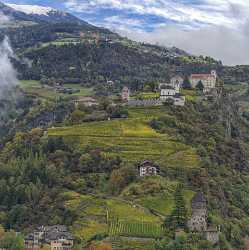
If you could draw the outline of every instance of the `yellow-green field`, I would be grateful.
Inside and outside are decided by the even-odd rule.
[[[151,209],[155,211],[164,216],[169,215],[174,207],[174,193],[177,186],[178,182],[171,181],[164,177],[158,176],[154,177],[149,177],[140,179],[137,182],[130,185],[124,189],[121,195],[124,199],[130,200],[146,208]],[[185,188],[183,194],[187,206],[190,211],[190,202],[193,196],[193,192]]]
[[[154,108],[134,108],[130,109],[130,118],[109,121],[86,123],[77,126],[54,128],[48,129],[48,135],[51,136],[63,137],[66,143],[83,148],[90,146],[94,148],[101,148],[107,155],[116,156],[120,156],[125,161],[133,163],[147,159],[155,161],[163,167],[186,167],[188,168],[197,167],[199,163],[199,158],[194,149],[178,141],[170,135],[162,134],[158,133],[154,130],[148,124],[150,120],[163,114],[166,115],[165,107]]]
[[[130,222],[143,222],[161,224],[160,220],[157,216],[153,215],[144,209],[139,207],[134,206],[125,201],[113,198],[107,199],[89,195],[81,195],[77,193],[71,192],[67,192],[62,195],[65,202],[65,207],[73,213],[77,215],[77,219],[72,226],[72,230],[76,236],[84,240],[88,240],[95,235],[108,232],[108,226],[107,221],[109,217],[109,219],[116,218]]]
[[[181,89],[181,94],[183,94],[186,98],[187,101],[195,101],[197,97],[196,90],[193,90]]]

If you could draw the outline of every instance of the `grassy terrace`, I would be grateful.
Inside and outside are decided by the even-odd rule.
[[[153,160],[166,167],[197,167],[199,163],[199,159],[194,149],[178,141],[170,135],[160,134],[151,128],[148,123],[150,120],[163,114],[166,115],[164,107],[152,108],[130,108],[130,118],[126,119],[98,122],[87,123],[77,126],[53,128],[49,129],[48,134],[50,136],[62,136],[68,144],[78,147],[85,148],[86,146],[90,146],[94,148],[101,148],[107,155],[120,156],[125,161],[134,163],[146,159]]]
[[[147,211],[141,208],[135,207],[131,205],[125,201],[111,198],[107,199],[89,195],[83,195],[76,193],[72,192],[68,192],[63,194],[63,199],[65,200],[65,204],[66,208],[77,215],[77,219],[73,225],[72,224],[72,229],[77,236],[86,240],[98,233],[108,233],[107,214],[107,210],[110,219],[117,218],[128,223],[138,223],[142,222],[146,223],[150,225],[156,225],[161,223],[158,217],[153,215]]]
[[[39,81],[29,80],[22,80],[21,83],[21,88],[28,94],[33,95],[38,97],[47,99],[52,101],[59,97],[61,98],[65,98],[65,99],[69,98],[69,99],[76,96],[88,96],[93,94],[93,90],[90,88],[85,88],[81,86],[78,84],[64,84],[64,87],[69,88],[80,90],[81,91],[73,94],[69,94],[57,93],[52,89],[47,88],[43,88],[40,84]]]

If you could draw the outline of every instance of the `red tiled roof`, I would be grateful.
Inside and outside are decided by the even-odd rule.
[[[210,74],[193,74],[192,73],[191,78],[198,78],[196,79],[202,78],[200,79],[211,77],[216,77],[214,75]]]

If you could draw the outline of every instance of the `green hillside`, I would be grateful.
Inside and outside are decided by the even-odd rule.
[[[102,122],[97,122],[78,126],[55,128],[49,129],[48,134],[50,136],[64,137],[66,142],[67,141],[74,144],[74,146],[84,148],[91,145],[91,147],[100,148],[108,155],[113,156],[119,156],[127,162],[135,163],[147,159],[153,160],[157,162],[164,167],[198,167],[199,163],[199,158],[194,149],[180,142],[175,138],[169,135],[158,133],[149,126],[149,121],[161,115],[166,113],[166,109],[162,108],[133,109],[135,108],[129,110],[131,118],[123,120],[117,120]]]
[[[246,250],[249,234],[249,119],[248,84],[243,82],[248,80],[248,66],[225,67],[219,62],[209,57],[196,57],[176,48],[168,48],[131,41],[107,30],[82,23],[42,23],[29,26],[6,27],[0,30],[0,39],[7,33],[18,58],[11,59],[22,81],[0,100],[0,110],[3,117],[0,122],[0,249],[23,250],[23,237],[40,225],[66,225],[74,237],[74,250],[186,250]],[[120,94],[124,85],[131,89],[131,98],[148,99],[159,98],[158,83],[168,82],[170,77],[176,74],[184,76],[198,72],[206,73],[215,68],[219,76],[217,92],[208,96],[194,89],[184,89],[180,92],[186,96],[186,105],[182,107],[174,106],[169,103],[153,107],[131,107],[122,102]],[[219,240],[215,245],[207,241],[202,233],[191,232],[187,222],[193,213],[191,203],[194,196],[202,192],[207,200],[207,219],[208,227],[220,229]],[[161,168],[157,175],[141,177],[137,166],[147,159]],[[94,97],[99,105],[90,107],[83,104],[75,105],[72,98]],[[77,91],[63,93],[58,86]],[[224,85],[222,78],[230,83]],[[176,237],[176,232],[182,235]]]

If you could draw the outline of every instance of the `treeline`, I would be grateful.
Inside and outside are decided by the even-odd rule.
[[[56,40],[56,39],[80,37],[80,32],[95,32],[108,35],[113,35],[113,33],[106,29],[100,28],[90,25],[86,23],[85,24],[73,23],[43,23],[34,25],[18,27],[14,28],[9,28],[1,29],[0,36],[1,41],[6,34],[9,38],[13,47],[16,51],[27,48],[36,46],[38,47],[43,43],[50,42]]]
[[[26,133],[17,133],[13,140],[6,144],[2,150],[0,156],[0,223],[7,229],[23,230],[31,225],[60,224],[72,225],[74,220],[77,215],[67,209],[64,204],[63,192],[70,190],[84,194],[104,192],[111,194],[120,190],[136,178],[136,174],[133,166],[123,166],[122,161],[119,157],[113,157],[107,156],[99,149],[90,147],[83,150],[78,150],[78,148],[68,147],[61,138],[47,138],[42,129],[34,129]]]

